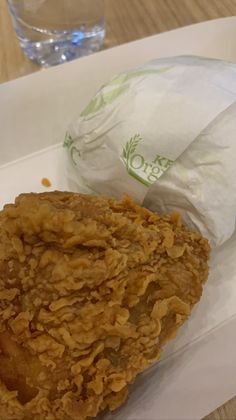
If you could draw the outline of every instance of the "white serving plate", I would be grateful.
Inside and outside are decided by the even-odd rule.
[[[52,183],[51,189],[69,189],[65,174],[65,152],[61,146],[68,123],[79,113],[101,84],[116,73],[158,57],[183,54],[199,55],[228,60],[236,62],[236,16],[193,25],[147,38],[95,54],[64,65],[53,68],[0,85],[0,116],[1,138],[0,161],[0,208],[4,203],[12,201],[19,192],[46,191],[41,182],[42,177],[48,177]],[[106,417],[113,420],[141,420],[200,419],[236,394],[236,304],[236,235],[221,248],[214,252],[211,261],[211,273],[201,302],[195,309],[191,318],[182,329],[178,338],[167,347],[160,362],[150,371],[141,376],[132,387],[129,400],[121,409]]]

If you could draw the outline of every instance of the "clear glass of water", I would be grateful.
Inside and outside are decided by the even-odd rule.
[[[56,65],[91,53],[97,51],[101,48],[105,34],[104,5],[104,0],[7,0],[18,39],[27,57],[45,67]]]

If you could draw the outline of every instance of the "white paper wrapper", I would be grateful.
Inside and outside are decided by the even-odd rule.
[[[236,142],[234,138],[236,131],[236,65],[218,60],[190,57],[175,57],[156,60],[141,67],[116,76],[98,92],[81,114],[69,127],[64,144],[69,152],[68,176],[81,192],[81,185],[85,185],[84,191],[121,197],[125,192],[130,194],[137,202],[155,211],[164,212],[176,209],[180,211],[186,223],[202,232],[210,241],[213,246],[219,245],[228,239],[234,231],[236,210],[236,168],[234,164],[236,153]]]

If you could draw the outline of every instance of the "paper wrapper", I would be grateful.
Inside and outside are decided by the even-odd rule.
[[[69,153],[68,177],[79,191],[109,195],[119,198],[125,193],[129,194],[139,203],[157,212],[168,212],[174,209],[180,211],[185,222],[191,227],[200,230],[213,246],[220,245],[232,235],[235,227],[236,203],[236,168],[233,160],[236,155],[236,65],[218,60],[187,56],[155,60],[143,66],[116,76],[107,84],[103,86],[67,131],[64,145]]]

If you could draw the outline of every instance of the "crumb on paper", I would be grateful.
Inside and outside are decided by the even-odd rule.
[[[48,178],[44,177],[43,179],[42,177],[41,183],[43,186],[49,188],[47,187],[51,187],[52,183],[51,182]]]

